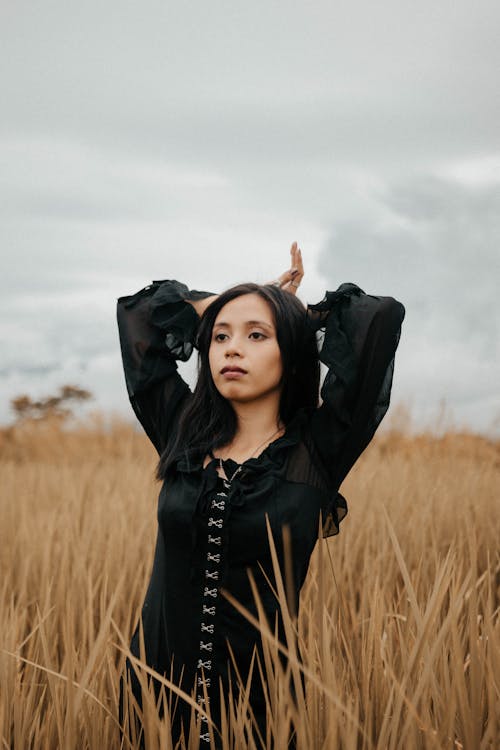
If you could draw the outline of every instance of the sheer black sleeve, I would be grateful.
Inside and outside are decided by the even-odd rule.
[[[117,301],[117,319],[125,381],[130,401],[136,415],[159,454],[163,451],[175,423],[179,409],[190,394],[190,390],[177,371],[177,360],[187,360],[192,352],[199,322],[199,318],[193,306],[185,301],[201,299],[211,296],[211,292],[190,291],[186,285],[174,280],[154,281],[133,295],[120,297]]]
[[[389,406],[393,375],[395,354],[399,341],[405,309],[402,304],[391,297],[382,297],[365,294],[356,284],[343,284],[334,292],[328,292],[319,304],[308,306],[308,319],[315,330],[323,330],[324,334],[320,349],[320,359],[328,368],[321,391],[322,404],[313,415],[311,422],[312,437],[334,488],[338,488],[357,459],[369,443]]]

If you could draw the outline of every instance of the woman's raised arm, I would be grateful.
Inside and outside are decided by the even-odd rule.
[[[183,403],[190,394],[190,389],[177,372],[177,360],[187,361],[192,352],[199,321],[199,317],[193,304],[199,305],[214,297],[211,293],[189,290],[187,286],[175,280],[154,281],[133,295],[120,297],[117,301],[117,318],[124,374],[130,402],[138,419],[160,455],[176,425],[176,418]]]
[[[213,301],[217,299],[218,295],[211,295],[203,299],[185,299],[195,310],[199,318],[201,318],[206,309]]]
[[[311,425],[313,438],[329,474],[333,488],[337,489],[359,456],[369,443],[389,406],[395,356],[405,312],[404,306],[393,298],[366,294],[355,284],[345,283],[334,292],[327,292],[320,304],[308,306],[308,314],[312,325],[318,330],[325,330],[320,352],[320,359],[328,368],[321,391],[322,403],[312,418]]]

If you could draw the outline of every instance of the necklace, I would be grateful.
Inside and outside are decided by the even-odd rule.
[[[234,479],[241,470],[242,470],[243,466],[241,463],[236,470],[230,478],[227,477],[222,461],[222,457],[219,457],[219,467],[221,471],[226,477],[228,484],[231,484]],[[282,427],[279,427],[273,434],[260,443],[254,451],[249,458],[252,458],[265,443],[271,441],[273,437],[281,431]]]

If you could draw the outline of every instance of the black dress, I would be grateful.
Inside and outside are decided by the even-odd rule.
[[[202,705],[206,689],[213,719],[219,717],[219,678],[226,690],[230,679],[236,689],[228,643],[244,680],[255,648],[260,653],[260,635],[222,594],[221,589],[228,591],[248,610],[257,613],[247,571],[253,574],[270,623],[277,621],[282,637],[282,622],[278,604],[266,578],[275,581],[265,518],[269,519],[282,571],[284,567],[283,525],[290,529],[295,608],[298,612],[299,596],[322,519],[322,536],[335,535],[348,507],[338,491],[342,481],[370,441],[389,406],[395,354],[405,311],[403,305],[390,297],[370,296],[354,284],[342,284],[336,292],[328,292],[318,305],[309,305],[307,314],[316,331],[324,331],[320,345],[320,358],[328,369],[321,391],[322,404],[311,416],[300,410],[286,427],[284,435],[270,444],[258,457],[246,460],[231,483],[220,479],[214,460],[203,469],[204,456],[189,450],[180,455],[159,493],[157,542],[152,574],[142,610],[146,662],[157,672],[175,680],[188,694],[196,689],[196,698]],[[178,281],[154,281],[134,295],[118,298],[117,314],[125,378],[132,407],[159,454],[176,428],[181,410],[192,394],[177,372],[176,360],[186,360],[192,352],[199,320],[193,306],[183,300],[204,298],[211,293],[190,291]],[[255,669],[250,701],[259,727],[265,733],[265,698]],[[173,740],[188,732],[190,709],[179,705],[173,720]],[[139,625],[132,638],[131,652],[139,657]],[[239,465],[229,460],[224,465],[226,476],[231,478]],[[209,747],[209,729],[201,723],[201,741]],[[131,670],[132,686],[140,704],[140,687]]]

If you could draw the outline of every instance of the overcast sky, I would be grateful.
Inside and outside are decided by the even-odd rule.
[[[155,278],[178,278],[192,287],[217,291],[242,280],[268,281],[285,269],[292,240],[300,244],[307,268],[300,297],[312,303],[343,281],[356,281],[366,292],[396,296],[407,310],[396,366],[392,404],[407,402],[417,424],[429,424],[444,402],[453,423],[492,433],[500,429],[499,281],[500,187],[499,3],[492,0],[404,0],[295,3],[271,0],[207,2],[53,1],[2,3],[0,14],[0,209],[1,297],[0,423],[12,420],[9,399],[24,392],[35,397],[51,394],[66,382],[90,389],[96,398],[91,406],[130,415],[121,368],[115,319],[116,297],[136,291]],[[189,364],[182,371],[192,380],[194,369]]]

